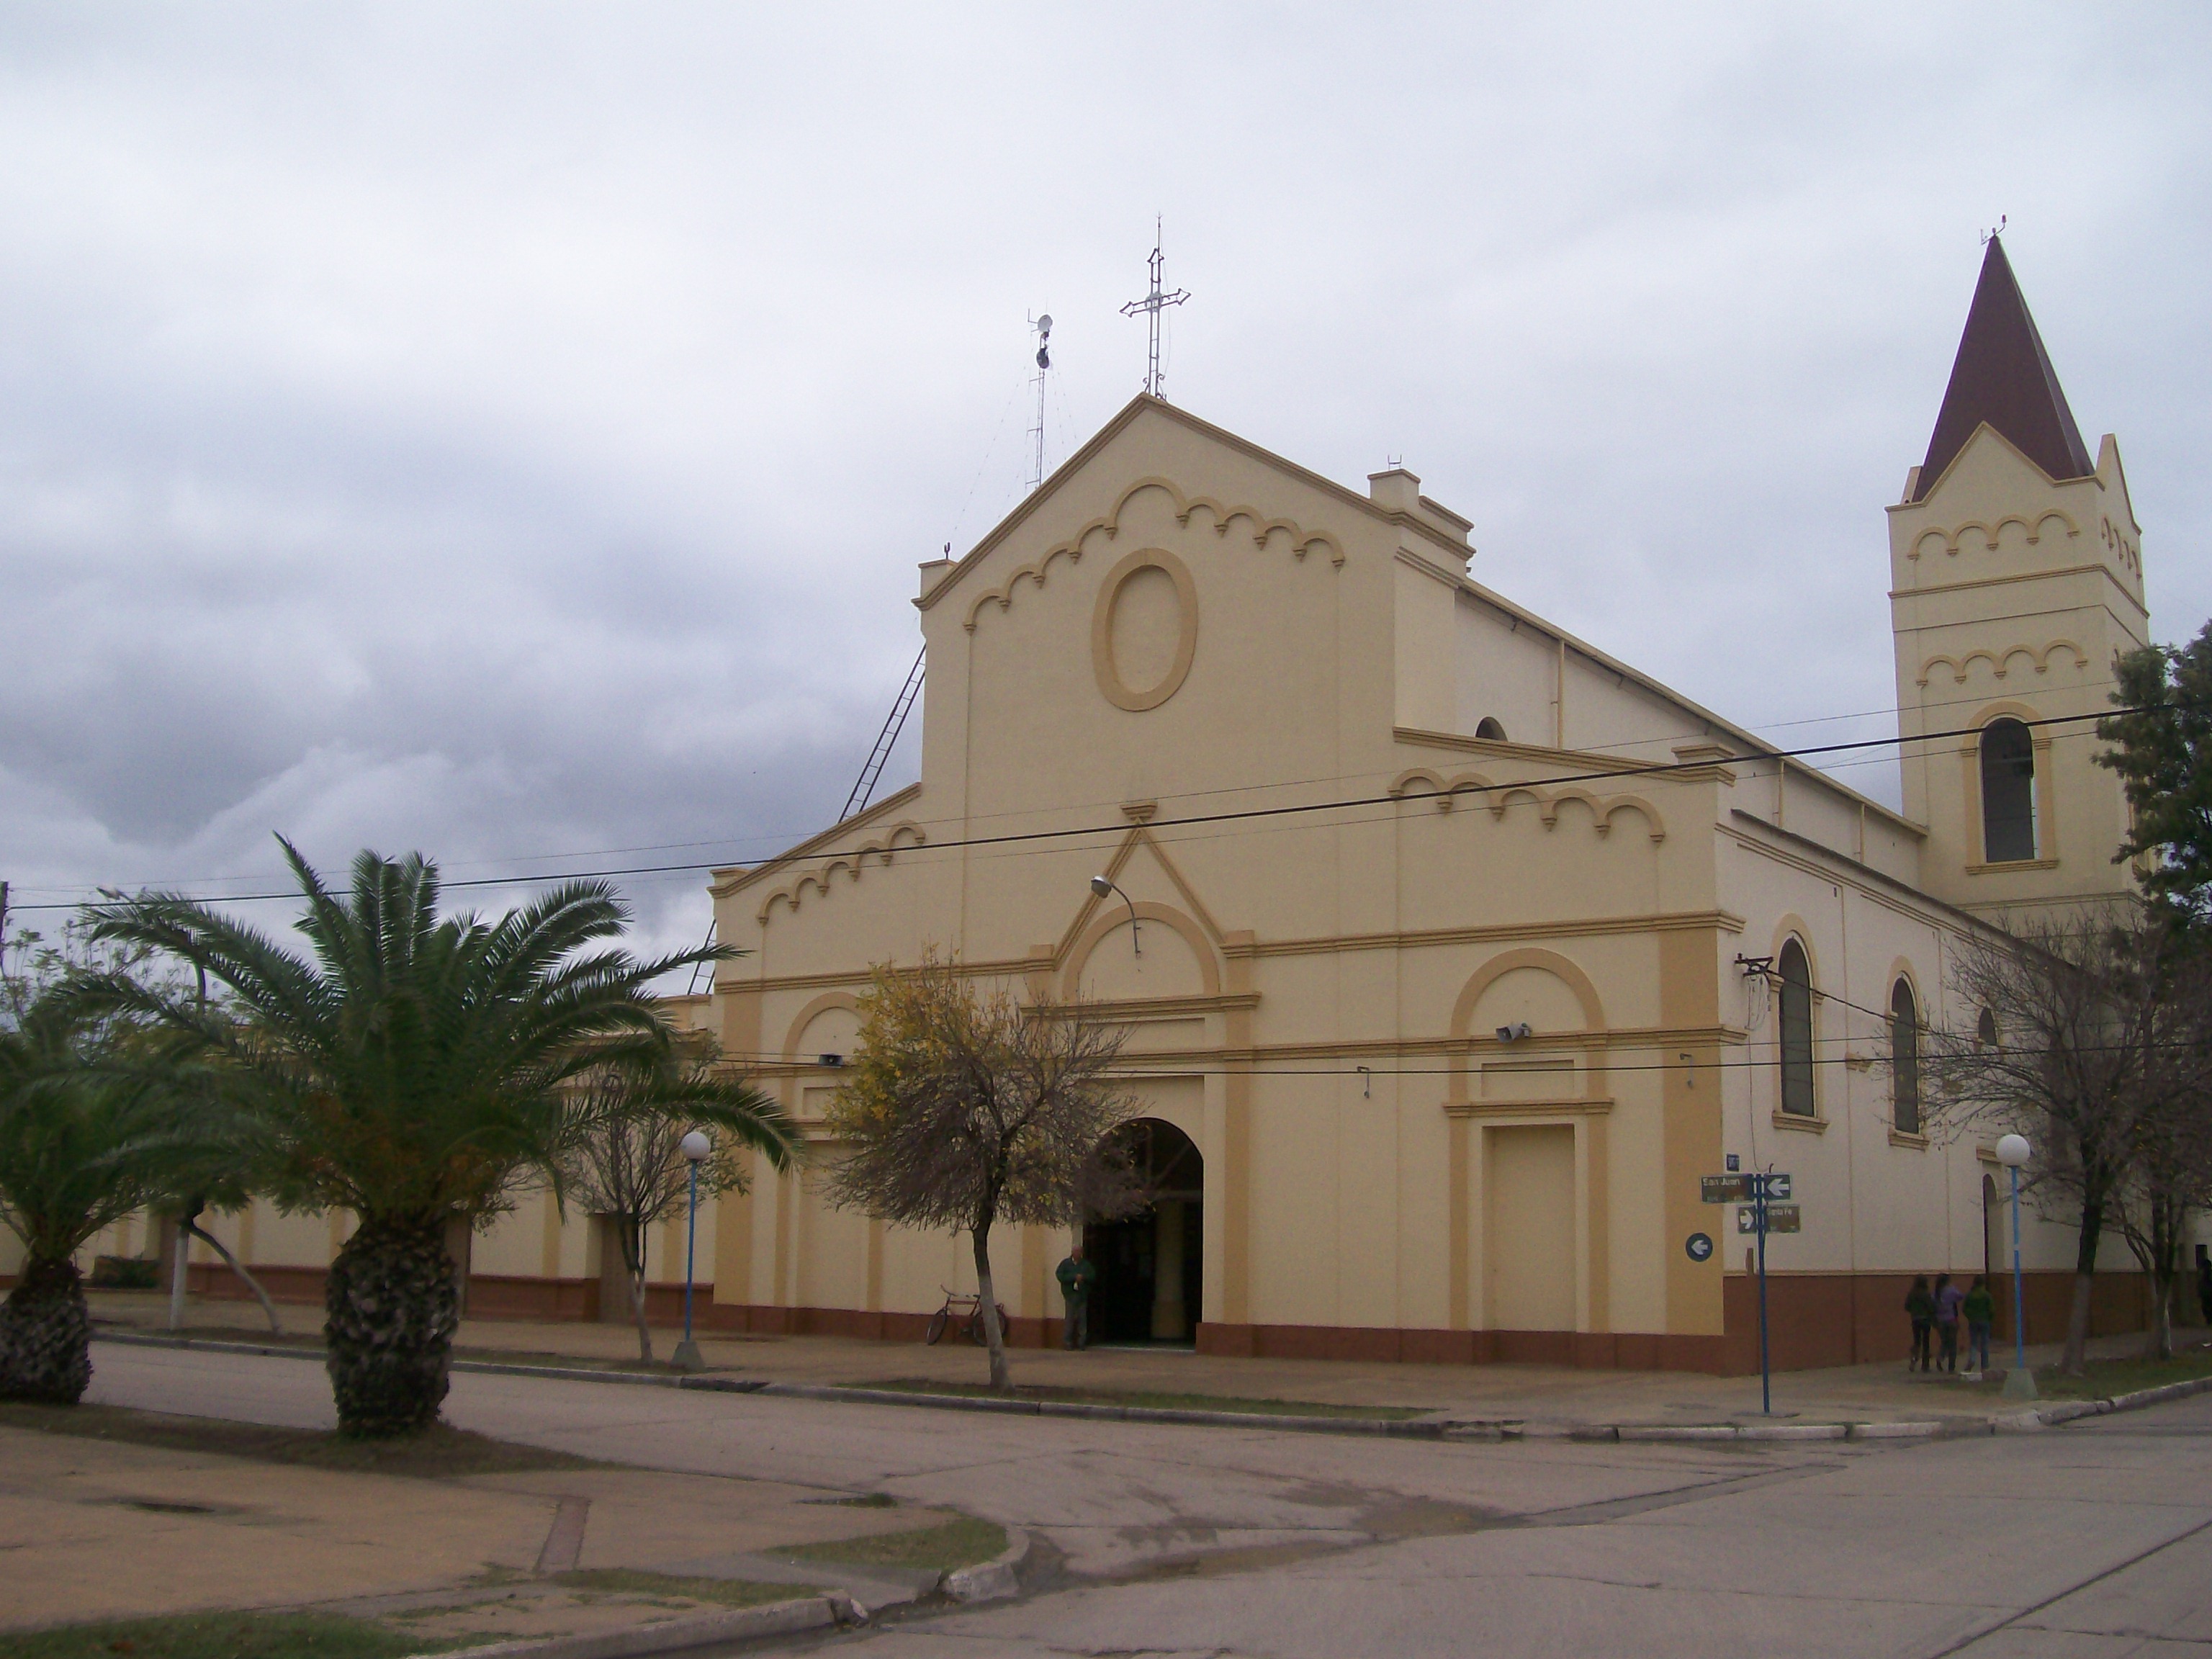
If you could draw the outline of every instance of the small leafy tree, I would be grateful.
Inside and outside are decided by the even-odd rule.
[[[65,951],[40,951],[28,972],[8,978],[0,1003],[0,1219],[20,1237],[27,1252],[21,1273],[0,1312],[0,1396],[73,1405],[90,1380],[90,1317],[75,1257],[84,1244],[104,1229],[170,1194],[179,1168],[209,1154],[222,1128],[210,1091],[165,1043],[137,1021],[84,1006],[72,994]]]
[[[495,921],[466,914],[441,918],[438,869],[417,854],[394,860],[365,851],[355,860],[349,893],[333,893],[288,842],[282,843],[305,902],[299,925],[312,953],[296,957],[259,932],[180,896],[152,893],[102,908],[96,936],[190,963],[228,993],[222,1006],[112,975],[87,985],[86,994],[167,1026],[220,1060],[226,1089],[240,1114],[240,1155],[280,1205],[296,1209],[352,1211],[359,1223],[332,1262],[325,1285],[326,1358],[342,1432],[368,1437],[408,1433],[434,1421],[447,1389],[451,1344],[459,1316],[455,1268],[444,1243],[448,1222],[483,1223],[537,1179],[560,1180],[559,1136],[568,1087],[592,1066],[659,1060],[674,1040],[648,989],[663,974],[737,952],[716,946],[643,962],[615,945],[629,914],[603,882],[565,882]]]
[[[618,1242],[628,1277],[641,1362],[654,1358],[646,1312],[648,1230],[681,1211],[688,1201],[691,1165],[681,1149],[683,1138],[693,1127],[707,1131],[716,1139],[715,1154],[699,1167],[699,1191],[703,1197],[744,1188],[744,1149],[759,1152],[779,1172],[788,1167],[798,1148],[794,1131],[778,1103],[719,1066],[711,1042],[694,1037],[684,1048],[651,1060],[597,1065],[573,1085],[562,1139],[566,1196],[590,1213],[605,1217]]]
[[[968,975],[930,949],[910,971],[878,966],[861,1004],[857,1056],[830,1110],[829,1127],[849,1149],[826,1183],[830,1202],[905,1226],[967,1231],[972,1245],[993,1389],[1012,1392],[990,1255],[990,1235],[997,1224],[1079,1225],[1087,1211],[1112,1214],[1137,1202],[1123,1157],[1108,1141],[1133,1106],[1112,1076],[1122,1038],[1077,1006],[1024,1008],[1004,988],[980,994]]]
[[[2101,720],[2097,733],[2113,746],[2097,758],[2121,776],[2131,810],[2132,830],[2116,854],[2115,862],[2143,857],[2145,890],[2180,907],[2199,925],[2212,921],[2212,622],[2188,644],[2179,648],[2152,646],[2118,655],[2114,665],[2118,686],[2112,701],[2130,711]]]

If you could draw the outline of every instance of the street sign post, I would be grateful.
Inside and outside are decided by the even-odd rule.
[[[1771,1370],[1765,1241],[1770,1233],[1796,1233],[1802,1230],[1802,1212],[1796,1203],[1780,1201],[1791,1199],[1794,1188],[1790,1173],[1771,1171],[1700,1176],[1700,1200],[1706,1203],[1736,1203],[1742,1206],[1736,1212],[1738,1234],[1756,1237],[1763,1414],[1771,1415]],[[1704,1234],[1696,1234],[1687,1244],[1693,1260],[1705,1260],[1696,1253],[1696,1243],[1703,1239],[1709,1255],[1711,1243]]]

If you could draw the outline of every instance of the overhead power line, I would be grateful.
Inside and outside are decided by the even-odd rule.
[[[1773,762],[1977,736],[1980,727],[1960,727],[1910,736],[1863,739],[1702,760],[1627,763],[1595,770],[1460,787],[1452,793],[1482,794],[1540,783],[1550,787],[1575,782],[1613,781],[1703,769],[1719,764]],[[1395,806],[1420,798],[1389,793],[1320,801],[1228,809],[1151,820],[1147,827],[1156,830],[1225,823],[1250,822],[1370,806]],[[719,861],[692,861],[670,864],[611,867],[578,872],[497,876],[447,881],[441,884],[447,890],[708,872],[725,866]],[[1003,832],[927,843],[927,850],[936,852],[1059,841],[1126,832],[1126,823],[1094,823],[1055,829]],[[2099,720],[2143,711],[2128,705],[2091,714],[2047,717],[2018,723],[2033,728]],[[296,890],[215,896],[200,902],[213,905],[297,900]],[[73,909],[86,907],[69,902],[52,902],[14,906],[17,911]],[[89,908],[121,899],[88,901]]]

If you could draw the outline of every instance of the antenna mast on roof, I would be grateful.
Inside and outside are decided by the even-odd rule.
[[[1983,233],[1980,242],[1985,246],[2002,234],[2008,223],[2008,216],[2002,215],[1996,226]]]
[[[1036,421],[1030,434],[1033,441],[1033,469],[1027,488],[1032,491],[1040,486],[1044,476],[1046,394],[1046,374],[1051,366],[1048,346],[1053,325],[1053,318],[1047,313],[1030,319],[1030,325],[1038,341],[1035,355],[1036,374],[1032,382],[1036,391]]]
[[[1161,398],[1162,373],[1160,361],[1161,312],[1167,307],[1182,305],[1191,296],[1181,289],[1170,293],[1163,293],[1164,260],[1159,219],[1156,216],[1156,244],[1149,259],[1150,290],[1146,299],[1130,301],[1120,309],[1124,316],[1145,315],[1148,320],[1149,341],[1148,369],[1145,386],[1146,396]]]

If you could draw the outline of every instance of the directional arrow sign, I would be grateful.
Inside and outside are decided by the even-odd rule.
[[[1802,1214],[1800,1206],[1793,1203],[1778,1204],[1771,1203],[1766,1206],[1766,1231],[1769,1234],[1797,1233],[1802,1231]],[[1737,1210],[1737,1231],[1740,1235],[1752,1235],[1757,1232],[1757,1206],[1746,1205]]]
[[[1768,1173],[1762,1177],[1766,1197],[1771,1200],[1786,1200],[1793,1196],[1792,1176],[1786,1173]]]

